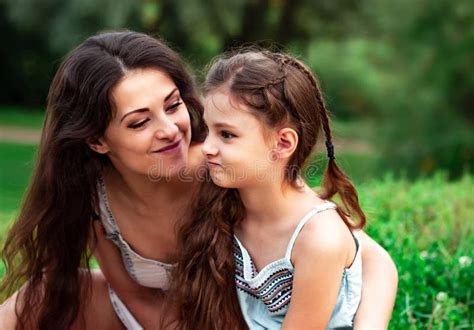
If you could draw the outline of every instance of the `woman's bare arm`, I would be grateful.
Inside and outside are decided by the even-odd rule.
[[[17,292],[2,303],[0,306],[0,329],[11,330],[15,329],[17,321],[17,316],[15,310],[15,306],[18,294],[18,292]]]
[[[91,295],[85,296],[81,298],[80,311],[78,316],[70,330],[81,329],[91,329],[116,330],[124,328],[114,311],[109,298],[107,284],[101,273],[93,272],[91,275],[91,284],[92,286]],[[26,284],[0,305],[0,330],[15,330],[19,319],[16,314],[16,307],[21,309],[23,298],[23,293]],[[25,329],[36,329],[38,326],[37,321],[33,318],[30,323],[25,325]],[[30,315],[36,311],[29,311]]]
[[[366,234],[362,231],[358,233],[361,240],[362,250],[363,275],[362,294],[362,298],[354,322],[354,329],[387,329],[394,305],[398,283],[398,276],[396,267],[393,261],[387,252],[382,247]]]

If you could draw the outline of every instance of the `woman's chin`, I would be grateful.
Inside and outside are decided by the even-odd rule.
[[[148,172],[148,176],[151,181],[160,181],[164,179],[167,180],[173,180],[177,177],[179,178],[182,174],[182,173],[186,172],[187,166],[187,159],[182,158],[178,161],[174,161],[170,164],[165,164],[155,165],[151,167]]]

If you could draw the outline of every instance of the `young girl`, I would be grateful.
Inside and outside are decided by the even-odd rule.
[[[362,228],[365,223],[365,216],[359,205],[357,194],[351,182],[336,164],[328,113],[319,86],[309,69],[299,61],[287,55],[261,51],[248,51],[218,59],[211,67],[205,83],[205,106],[204,119],[210,131],[202,147],[212,180],[219,188],[200,196],[199,211],[194,214],[195,222],[181,236],[190,251],[201,243],[200,237],[205,236],[204,219],[211,218],[219,226],[232,225],[234,236],[235,283],[241,310],[249,329],[310,329],[351,327],[361,299],[362,270],[360,241],[353,230]],[[328,164],[323,180],[323,193],[317,194],[301,179],[301,169],[312,153],[321,131],[327,148]],[[199,250],[180,259],[181,275],[185,269],[211,269],[210,264],[223,264],[227,254],[218,249],[230,244],[223,239],[221,246],[211,245],[205,250],[207,255],[215,255],[215,260],[199,258]],[[187,296],[194,300],[193,294],[206,298],[205,292],[193,292],[191,283],[204,283],[203,275],[190,274],[177,284],[177,299],[184,307],[182,314],[196,315],[200,307],[186,302]],[[329,200],[338,193],[344,209]],[[218,241],[218,237],[211,237],[210,242]]]

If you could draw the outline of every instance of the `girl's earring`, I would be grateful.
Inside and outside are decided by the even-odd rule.
[[[270,161],[275,162],[279,160],[280,158],[279,152],[276,150],[274,149],[269,152],[269,157],[268,157]]]

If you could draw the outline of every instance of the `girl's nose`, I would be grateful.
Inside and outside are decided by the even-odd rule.
[[[218,150],[212,142],[210,138],[208,136],[202,145],[202,153],[207,157],[213,156],[217,155],[218,151]]]

